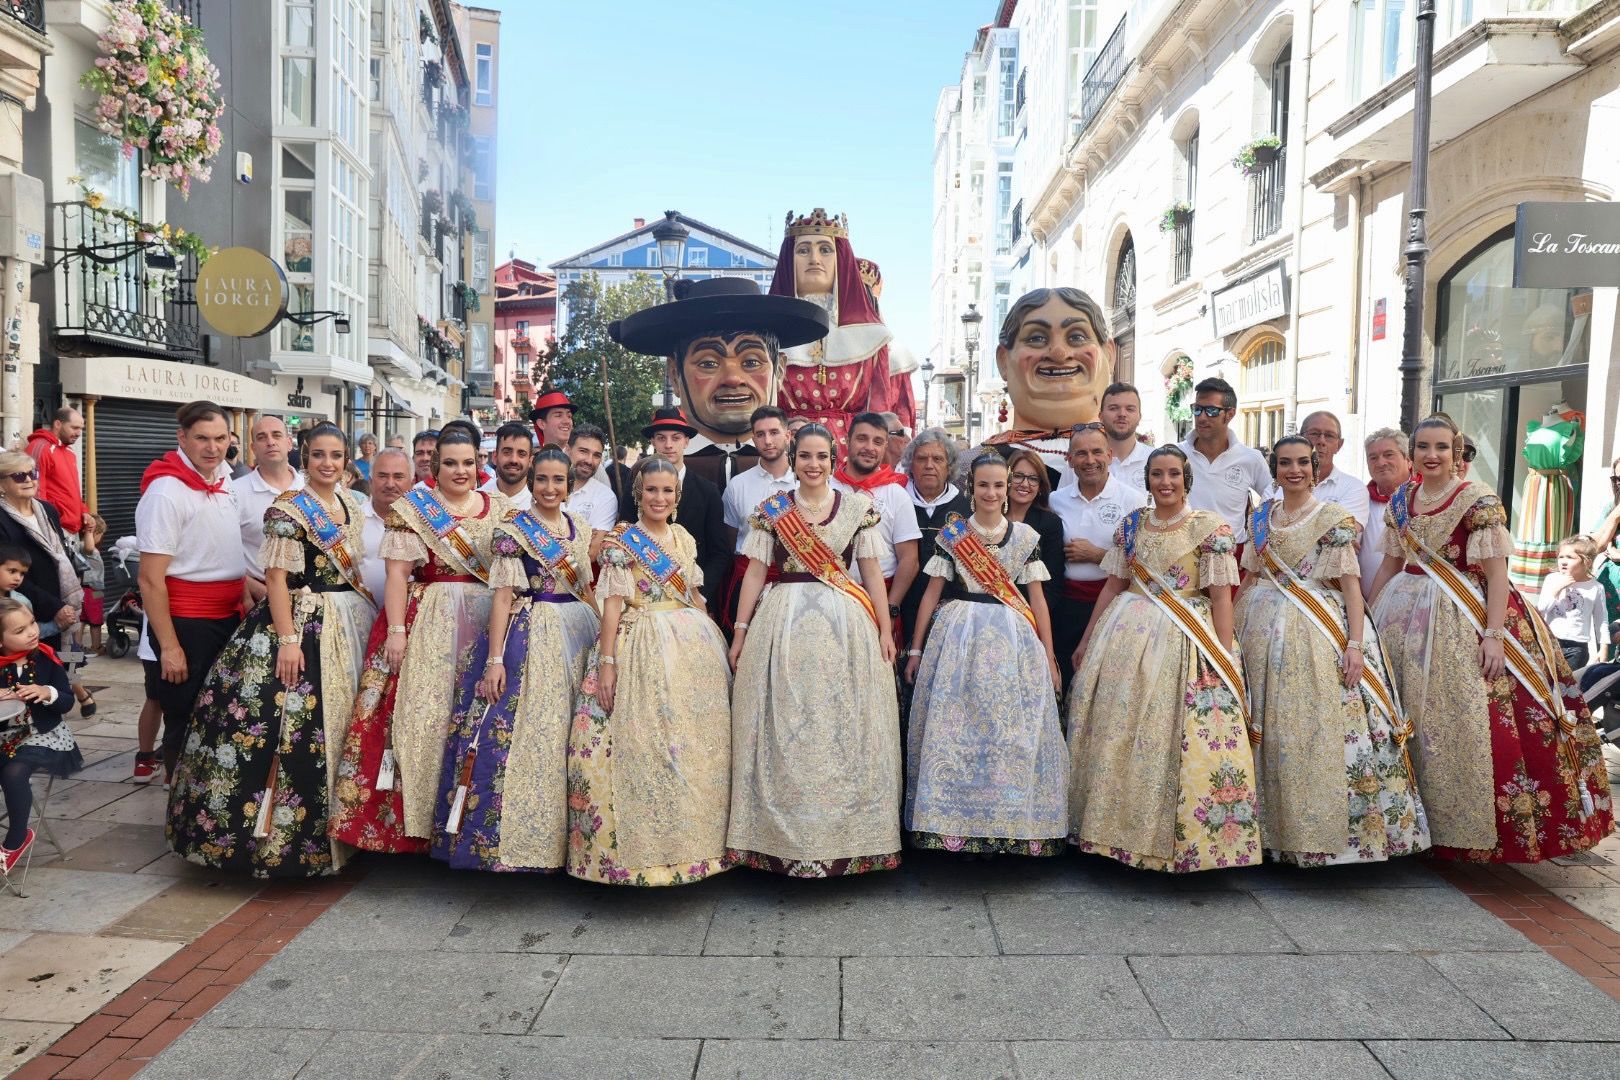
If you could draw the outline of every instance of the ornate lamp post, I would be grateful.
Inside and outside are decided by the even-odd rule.
[[[666,303],[674,299],[674,282],[679,276],[684,260],[684,253],[690,232],[679,220],[678,211],[665,211],[664,218],[653,226],[651,233],[657,246],[664,285]],[[662,405],[666,407],[673,405],[674,400],[672,380],[673,359],[666,358]]]
[[[975,357],[980,341],[980,327],[983,317],[976,309],[976,304],[970,303],[966,312],[960,317],[963,325],[964,345],[967,355],[966,375],[967,379],[967,392],[964,398],[966,413],[964,420],[964,431],[970,447],[973,445],[972,416],[977,367]]]
[[[1420,0],[1415,16],[1416,26],[1412,135],[1413,139],[1407,241],[1403,254],[1405,261],[1403,348],[1398,368],[1401,373],[1401,424],[1408,433],[1414,431],[1419,418],[1421,385],[1425,365],[1422,353],[1426,264],[1429,253],[1426,222],[1434,41],[1434,29],[1437,16],[1435,0]]]
[[[929,427],[929,401],[932,381],[935,369],[930,358],[925,358],[919,369],[924,381],[925,399],[922,414],[922,421],[918,429]]]

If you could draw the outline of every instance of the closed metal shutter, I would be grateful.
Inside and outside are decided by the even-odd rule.
[[[139,496],[140,479],[150,463],[176,447],[175,405],[119,399],[101,399],[95,403],[95,428],[97,511],[108,523],[107,546],[124,536],[135,535],[134,515]]]

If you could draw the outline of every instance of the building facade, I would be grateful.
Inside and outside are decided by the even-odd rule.
[[[496,297],[494,303],[494,393],[499,403],[503,417],[524,419],[536,394],[532,379],[535,361],[554,341],[557,300],[557,280],[555,275],[514,257],[494,269]]]
[[[469,120],[463,148],[465,171],[463,193],[471,200],[460,289],[466,302],[466,355],[469,411],[484,424],[499,416],[500,397],[496,393],[493,357],[495,316],[491,254],[496,222],[496,165],[498,82],[500,55],[500,13],[492,9],[453,5],[465,65],[470,77]]]

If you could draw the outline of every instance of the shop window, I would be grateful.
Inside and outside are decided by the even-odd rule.
[[[1135,344],[1134,325],[1137,291],[1137,263],[1133,237],[1127,232],[1116,257],[1113,278],[1111,324],[1116,350],[1115,381],[1134,382],[1134,350]]]
[[[1249,446],[1259,448],[1268,447],[1285,434],[1285,404],[1279,399],[1283,390],[1286,346],[1282,336],[1267,333],[1251,343],[1241,357],[1242,368],[1239,380],[1239,423],[1243,441]]]

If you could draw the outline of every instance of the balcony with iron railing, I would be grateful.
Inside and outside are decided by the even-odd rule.
[[[1256,243],[1276,233],[1282,225],[1285,188],[1284,184],[1286,147],[1278,147],[1271,161],[1256,165],[1249,175],[1251,216],[1249,241]]]
[[[1129,19],[1128,15],[1120,20],[1086,72],[1082,81],[1079,112],[1075,120],[1072,134],[1078,138],[1090,127],[1124,76],[1129,66],[1130,58],[1126,53],[1126,35]]]
[[[198,266],[196,256],[167,248],[156,235],[114,213],[79,202],[54,204],[52,216],[55,300],[54,338],[59,347],[75,344],[111,348],[175,360],[194,361],[202,359],[202,336],[194,292]]]
[[[1195,211],[1188,210],[1176,217],[1173,229],[1173,251],[1172,284],[1180,283],[1190,278],[1193,247],[1193,230]]]
[[[514,350],[526,352],[532,348],[532,338],[528,331],[520,331],[513,336],[512,341],[512,346]]]
[[[40,33],[45,33],[45,23],[44,0],[0,0],[0,15],[7,16]]]

